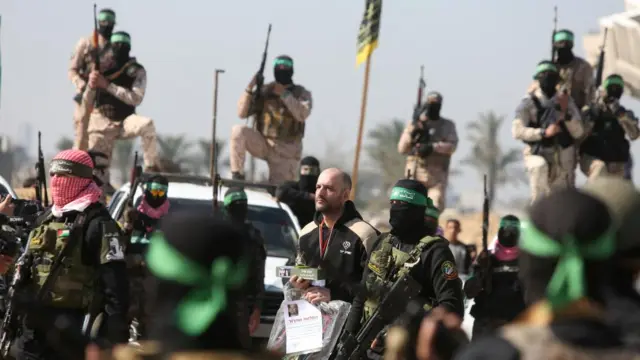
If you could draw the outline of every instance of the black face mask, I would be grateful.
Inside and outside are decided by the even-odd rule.
[[[571,62],[574,58],[574,55],[571,48],[569,47],[563,47],[557,49],[557,62],[560,64],[567,64]]]
[[[153,208],[157,208],[163,205],[164,203],[167,199],[166,195],[159,197],[155,197],[149,192],[145,191],[144,196],[145,194],[145,200],[149,206]]]
[[[131,48],[129,44],[125,43],[112,43],[111,47],[114,55],[114,59],[118,67],[119,66],[123,66],[130,58],[130,52]]]
[[[292,84],[292,79],[293,73],[292,69],[274,69],[274,77],[276,82],[282,85],[288,85]]]
[[[116,24],[112,24],[110,23],[107,25],[99,25],[98,28],[98,33],[105,38],[108,39],[110,38],[113,32],[114,26]]]
[[[407,204],[392,204],[390,208],[390,217],[389,222],[392,228],[391,233],[401,237],[405,235],[414,233],[419,230],[423,230],[425,223],[424,219],[425,207],[423,207]]]
[[[317,183],[318,177],[318,175],[301,175],[299,181],[299,183],[300,189],[308,192],[311,193],[315,192],[315,188]]]
[[[232,221],[239,223],[243,223],[247,220],[248,214],[248,205],[243,202],[236,202],[229,204],[226,208],[227,212]]]
[[[426,106],[426,114],[429,120],[438,120],[440,117],[441,106],[443,106],[439,103],[428,103]]]
[[[550,98],[554,96],[556,92],[556,87],[559,81],[559,75],[555,73],[547,72],[549,73],[542,74],[538,79],[540,86],[541,91],[548,97]]]
[[[612,102],[620,99],[623,93],[623,88],[616,84],[617,85],[610,85],[610,86],[606,88],[606,91],[607,97],[605,101],[610,102]]]
[[[520,233],[519,229],[510,227],[509,227],[499,229],[498,236],[498,242],[505,247],[512,247],[517,246]]]

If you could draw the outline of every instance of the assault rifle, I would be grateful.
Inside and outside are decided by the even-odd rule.
[[[483,187],[484,195],[483,205],[482,224],[482,240],[483,250],[481,251],[488,253],[488,239],[489,217],[489,199],[487,189],[487,175],[484,175],[484,183]],[[489,293],[491,292],[492,283],[490,273],[490,265],[489,261],[486,261],[486,265],[482,270],[483,286],[486,292]]]
[[[423,92],[426,87],[426,82],[424,79],[424,66],[421,66],[421,74],[419,79],[419,83],[417,93],[417,100],[416,105],[414,109],[413,120],[414,127],[421,128],[419,117],[422,109],[422,104]],[[425,133],[424,135],[425,131],[419,131],[411,140],[411,144],[417,144],[422,141],[426,141],[425,137],[429,135]],[[416,175],[418,160],[416,159],[414,163],[413,169],[410,173],[408,170],[407,178],[413,177],[415,180]],[[415,156],[417,156],[415,148],[413,151]]]
[[[380,332],[402,314],[404,313],[407,306],[410,301],[416,299],[423,287],[410,276],[408,271],[401,271],[399,277],[391,286],[375,311],[363,325],[359,331],[354,335],[346,331],[344,331],[328,359],[333,360],[358,360],[364,358],[367,351]]]
[[[137,150],[134,154],[134,160],[133,165],[131,169],[130,176],[130,190],[127,199],[126,203],[131,209],[134,205],[134,197],[139,183],[139,179],[142,172],[142,168],[138,164],[138,154]]]
[[[92,44],[93,46],[92,50],[92,54],[94,65],[95,70],[100,70],[100,60],[99,37],[98,29],[97,10],[97,6],[94,2],[93,8],[94,30],[92,36]],[[83,93],[86,91],[88,84],[88,79],[89,73],[85,74],[87,78],[87,83],[78,94],[75,95],[74,100],[79,104],[83,103],[82,102]]]
[[[248,114],[252,114],[254,110],[255,111],[261,96],[263,95],[262,90],[264,83],[264,73],[266,62],[269,44],[270,35],[272,26],[273,25],[269,24],[268,29],[267,36],[263,53],[260,67],[256,75],[256,90],[253,92]]]
[[[605,49],[607,36],[608,28],[605,28],[602,45],[601,45],[598,63],[596,71],[595,80],[594,84],[596,89],[600,87],[602,83],[603,79],[603,75],[605,55]]]
[[[16,292],[23,289],[26,281],[30,276],[31,263],[32,257],[23,255],[15,267],[14,272],[7,293],[5,300],[5,311],[1,327],[2,333],[0,337],[0,358],[7,360],[13,343],[17,337],[21,322],[21,318],[15,308],[17,303]]]
[[[46,181],[46,176],[44,160],[41,143],[41,133],[39,130],[38,135],[38,159],[35,167],[37,176],[36,186],[35,190],[36,194],[36,198],[44,208],[49,207],[48,198],[48,193]]]
[[[556,50],[554,45],[555,43],[554,39],[557,32],[557,18],[558,20],[557,12],[558,14],[557,6],[554,6],[554,20],[553,18],[554,26],[551,38],[551,56],[550,60],[555,63],[556,59]]]

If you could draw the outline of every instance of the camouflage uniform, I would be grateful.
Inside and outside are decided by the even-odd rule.
[[[261,90],[262,96],[254,107],[250,108],[253,95],[251,89],[247,89],[240,98],[238,104],[238,115],[242,120],[255,115],[255,125],[253,129],[243,125],[237,125],[232,128],[230,140],[230,165],[232,173],[243,174],[244,170],[246,152],[257,158],[265,160],[269,167],[269,182],[278,185],[296,178],[302,151],[302,139],[304,134],[305,122],[310,114],[312,107],[312,97],[310,92],[300,85],[294,84],[288,85],[281,96],[274,94],[273,89],[276,83],[265,84]],[[289,58],[291,68],[293,65]]]
[[[455,152],[458,142],[458,137],[454,121],[445,118],[441,118],[437,120],[428,121],[422,121],[423,130],[429,134],[429,142],[433,144],[433,152],[424,158],[417,155],[412,151],[416,144],[412,138],[412,133],[416,127],[416,123],[410,121],[405,128],[399,140],[398,147],[398,151],[402,154],[408,155],[406,165],[405,174],[409,169],[412,173],[416,169],[416,174],[411,174],[413,178],[423,183],[428,188],[428,197],[432,199],[435,206],[439,211],[443,211],[445,207],[446,189],[448,182],[448,174],[452,154]],[[419,161],[416,167],[415,161]]]
[[[539,152],[535,150],[538,146],[536,144],[544,140],[543,135],[544,129],[538,121],[539,111],[531,96],[536,97],[542,105],[549,105],[556,101],[556,95],[551,99],[547,98],[539,88],[534,93],[527,96],[522,100],[516,112],[516,117],[513,121],[512,128],[512,134],[514,138],[527,143],[523,152],[525,166],[529,176],[532,202],[541,196],[549,193],[552,187],[558,186],[563,187],[573,186],[575,181],[576,151],[573,144],[561,149],[556,144],[553,151],[549,151],[549,146]],[[566,129],[565,135],[569,135],[574,141],[582,136],[584,131],[579,111],[570,97],[567,114],[571,118],[564,122]],[[558,117],[557,112],[551,116]]]

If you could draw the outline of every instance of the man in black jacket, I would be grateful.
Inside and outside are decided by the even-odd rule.
[[[315,206],[317,213],[315,219],[301,230],[300,235],[297,265],[304,265],[316,268],[320,267],[326,270],[328,277],[324,284],[320,283],[312,284],[295,276],[290,279],[293,286],[299,289],[305,289],[305,298],[312,303],[325,302],[336,300],[351,302],[355,295],[354,286],[360,283],[367,259],[367,255],[379,233],[376,229],[363,220],[352,202],[348,200],[351,189],[351,179],[349,175],[336,168],[331,168],[321,172],[316,186],[315,199]]]
[[[316,185],[320,171],[319,161],[315,157],[309,156],[302,159],[300,166],[300,177],[298,181],[287,181],[278,188],[276,196],[278,200],[288,205],[297,218],[300,226],[303,227],[312,221],[315,213],[315,193]]]

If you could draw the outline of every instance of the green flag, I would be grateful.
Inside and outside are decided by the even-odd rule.
[[[366,0],[365,7],[365,11],[360,25],[357,44],[357,51],[356,66],[360,65],[363,62],[371,55],[378,45],[379,32],[382,6],[382,0]]]

